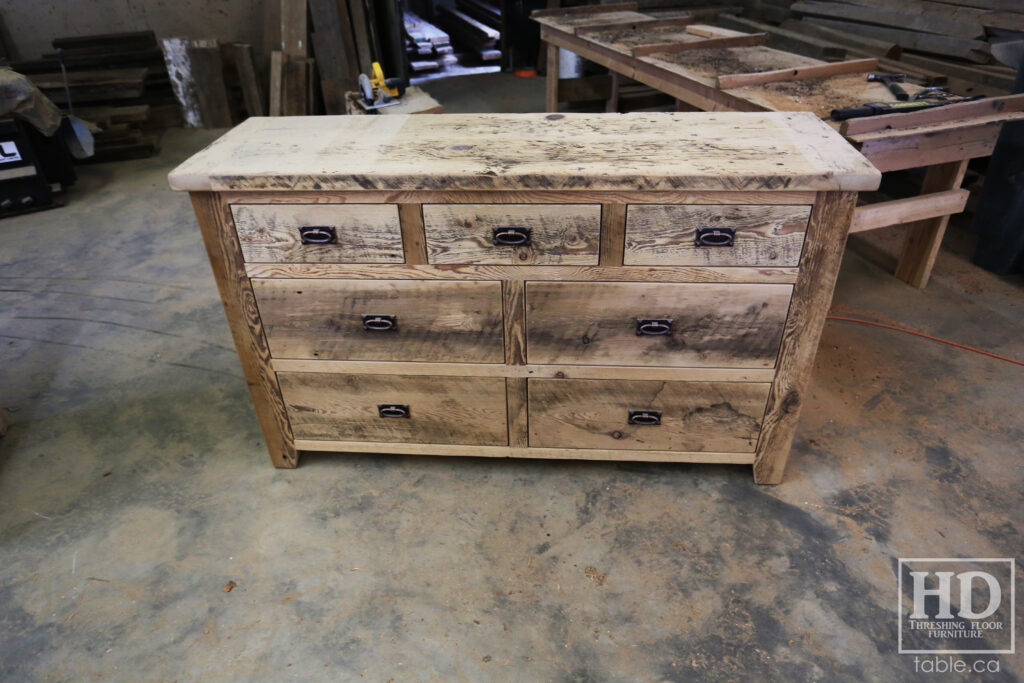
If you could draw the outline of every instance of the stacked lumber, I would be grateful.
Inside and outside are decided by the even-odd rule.
[[[808,20],[787,19],[779,26],[724,13],[715,19],[716,24],[725,28],[747,32],[769,34],[768,45],[774,48],[829,61],[834,61],[875,57],[879,58],[878,70],[886,72],[905,73],[910,81],[925,86],[941,86],[958,95],[981,95],[996,96],[1008,94],[1012,85],[1012,71],[994,64],[984,66],[974,63],[917,54],[896,42],[835,30]]]
[[[491,61],[500,60],[501,56],[500,42],[501,34],[500,30],[474,18],[457,7],[442,5],[437,8],[441,25],[449,34],[455,38],[458,45],[478,56],[481,61]],[[474,0],[481,6],[487,4],[482,0]]]
[[[99,130],[94,134],[96,154],[91,160],[100,161],[149,157],[157,151],[160,135],[167,127],[182,125],[181,110],[175,98],[160,48],[152,30],[125,33],[56,38],[51,43],[55,51],[60,49],[67,72],[67,89],[56,52],[35,59],[16,62],[11,65],[14,70],[26,74],[41,91],[66,111],[73,108],[76,115],[96,125]]]
[[[905,55],[913,55],[907,61],[934,68],[934,60],[971,64],[988,64],[992,62],[991,42],[1005,38],[1009,34],[1024,32],[1024,3],[1019,0],[798,0],[789,7],[794,17],[801,21],[788,24],[787,28],[807,29],[811,33],[845,36],[849,39],[879,41],[898,46]],[[992,70],[996,74],[1006,71],[1005,67],[981,67],[982,71]],[[917,55],[928,61],[919,62]]]
[[[404,35],[407,53],[411,70],[415,73],[441,69],[457,61],[449,36],[445,31],[426,21],[414,13],[406,11],[403,17]]]

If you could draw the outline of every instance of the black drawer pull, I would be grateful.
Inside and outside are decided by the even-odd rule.
[[[410,412],[408,404],[379,404],[378,409],[379,417],[384,418],[410,418]]]
[[[492,240],[494,245],[515,246],[529,246],[531,242],[531,228],[525,227],[503,226],[505,227],[495,227],[492,231]]]
[[[331,226],[303,226],[299,228],[300,239],[302,244],[334,244],[338,241],[335,228]]]
[[[393,315],[363,315],[362,318],[363,329],[367,331],[381,332],[397,330],[397,316]]]
[[[630,410],[628,413],[628,423],[633,425],[654,426],[661,424],[661,411],[649,410]]]
[[[636,318],[636,336],[643,336],[671,335],[672,319],[668,318],[653,319],[641,318]]]
[[[701,227],[697,227],[695,234],[695,243],[697,247],[706,246],[716,247],[719,246],[733,246],[735,237],[735,228]]]

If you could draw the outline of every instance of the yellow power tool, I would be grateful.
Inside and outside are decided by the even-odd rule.
[[[400,97],[405,93],[405,86],[402,78],[386,78],[379,62],[373,62],[372,67],[372,75],[360,74],[358,81],[361,95],[360,103],[364,109],[370,111],[398,104]]]

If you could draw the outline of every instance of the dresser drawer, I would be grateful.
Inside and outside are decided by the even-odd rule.
[[[601,211],[600,205],[571,204],[567,205],[543,204],[536,205],[510,204],[439,204],[423,206],[425,235],[429,264],[597,265],[599,258]]]
[[[299,373],[283,372],[278,374],[282,395],[295,437],[299,439],[482,445],[508,445],[505,382],[503,378],[484,378],[384,375],[348,375],[329,373]]]
[[[263,204],[259,205],[232,205],[232,212],[244,259],[248,262],[335,263],[400,263],[405,261],[397,206],[385,204],[355,204],[283,205]]]
[[[528,384],[529,443],[530,447],[699,451],[749,453],[755,450],[770,386],[766,383],[529,379]]]
[[[475,282],[303,279],[253,279],[252,283],[272,356],[279,358],[335,360],[424,361],[496,363],[505,362],[502,320],[501,282]]]
[[[624,260],[625,265],[734,266],[760,266],[793,267],[798,266],[811,207],[798,205],[630,205],[627,210],[626,237]]]
[[[529,363],[558,364],[766,368],[775,364],[792,290],[792,285],[756,284],[671,284],[583,282],[529,282],[526,286],[527,354]]]

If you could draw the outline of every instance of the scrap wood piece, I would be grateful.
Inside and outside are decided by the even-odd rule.
[[[281,51],[276,50],[271,52],[270,66],[269,103],[268,101],[269,116],[282,116],[282,95],[283,55]]]
[[[595,5],[585,5],[567,8],[538,9],[531,12],[530,18],[559,16],[563,15],[590,14],[623,11],[635,11],[639,8],[637,2],[626,2],[626,3]]]
[[[757,73],[722,75],[717,78],[717,88],[724,90],[733,89],[753,85],[783,81],[804,80],[846,74],[865,72],[877,69],[878,63],[878,58],[869,58],[841,62],[768,71]]]
[[[769,36],[766,32],[736,36],[722,37],[686,42],[677,42],[661,43],[635,46],[632,50],[632,57],[642,57],[657,53],[675,53],[690,50],[757,46],[767,43]]]
[[[196,85],[192,75],[191,61],[188,52],[188,46],[192,41],[186,38],[174,37],[162,40],[161,45],[173,92],[181,105],[185,123],[189,127],[202,127],[203,123]]]
[[[188,45],[187,52],[191,66],[191,74],[196,86],[196,91],[202,122],[205,127],[216,128],[231,127],[233,124],[230,104],[224,79],[223,66],[220,49],[216,40],[197,40]]]
[[[575,27],[574,34],[578,36],[587,34],[621,30],[639,30],[668,27],[685,27],[696,22],[698,17],[690,16],[670,18],[653,18],[646,20],[623,21],[600,24],[589,24]]]
[[[869,142],[895,141],[906,136],[923,136],[936,135],[956,131],[962,131],[982,128],[997,124],[1024,119],[1024,111],[1014,111],[947,120],[922,122],[915,125],[888,128],[854,134],[848,134],[847,138],[856,144],[863,144]]]
[[[308,56],[307,33],[307,0],[280,0],[281,10],[280,14],[281,24],[281,51],[288,57],[304,58]],[[275,0],[264,0],[270,2]]]
[[[981,117],[1003,113],[1007,114],[1024,111],[1024,94],[952,104],[909,113],[899,113],[851,119],[843,122],[839,132],[846,136],[851,136],[891,129],[904,129],[912,127],[966,120],[970,117]]]
[[[706,24],[694,24],[686,27],[686,32],[695,35],[707,38],[720,38],[737,36],[750,35],[746,32],[740,31],[713,26]]]
[[[886,7],[870,7],[832,2],[821,2],[813,0],[800,0],[790,6],[791,11],[807,15],[813,15],[883,25],[901,29],[970,39],[985,35],[981,21],[963,16],[954,17],[927,10],[919,10],[912,5],[901,8],[896,4]]]
[[[254,64],[252,46],[244,43],[233,43],[232,48],[233,54],[246,111],[249,116],[261,116],[265,115],[262,90],[257,75]]]

